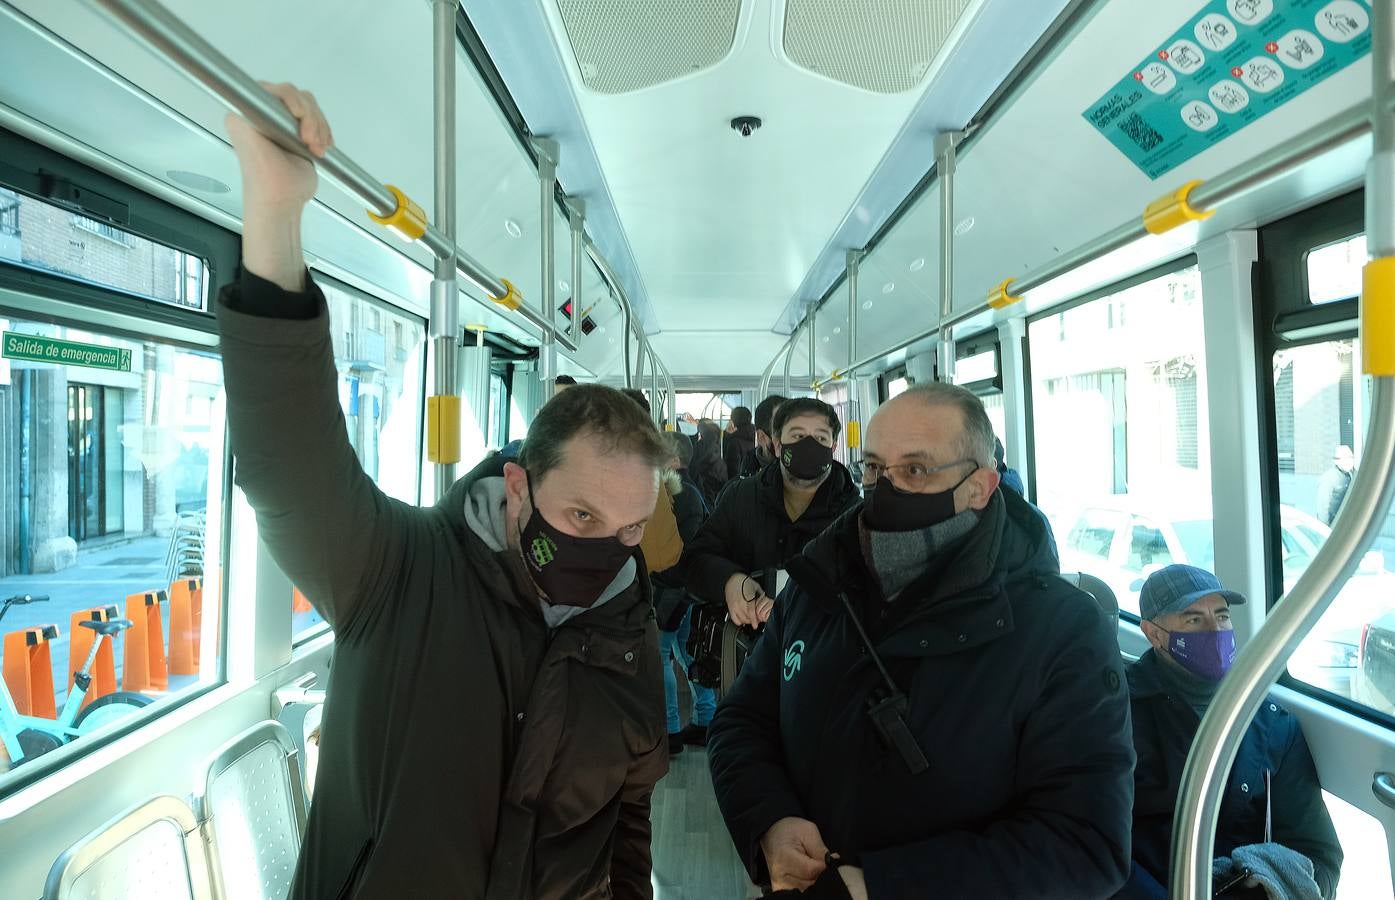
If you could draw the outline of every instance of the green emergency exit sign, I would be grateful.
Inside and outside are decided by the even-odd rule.
[[[102,369],[123,372],[132,371],[132,353],[129,349],[68,341],[6,331],[0,344],[0,356],[9,359]]]

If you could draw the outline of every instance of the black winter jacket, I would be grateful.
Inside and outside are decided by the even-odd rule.
[[[690,601],[686,586],[686,565],[689,558],[686,553],[678,564],[652,576],[656,614],[660,630],[673,632],[678,629]],[[673,497],[673,507],[678,531],[685,548],[691,545],[708,514],[707,502],[700,489],[689,477],[687,469],[680,471],[682,490]]]
[[[859,547],[859,512],[848,512],[802,554],[819,578],[792,564],[792,583],[710,726],[708,749],[720,811],[754,880],[769,879],[759,840],[778,819],[792,816],[814,821],[830,849],[862,864],[870,898],[1104,898],[1113,895],[1128,875],[1134,752],[1130,740],[1128,697],[1113,628],[1090,597],[1062,580],[1040,517],[1019,496],[998,490],[974,531],[942,554],[944,563],[908,587],[893,606],[882,601]],[[907,721],[930,767],[914,777],[898,754],[885,748],[868,718],[867,705],[883,683],[837,593],[841,589],[862,614],[878,653],[909,700]]]
[[[737,482],[724,490],[714,511],[688,548],[687,573],[689,590],[704,603],[725,604],[725,585],[732,574],[774,570],[800,551],[839,516],[860,503],[860,493],[847,468],[836,462],[806,511],[792,523],[784,506],[784,485],[780,465],[773,462],[756,475]],[[766,591],[773,591],[772,584],[766,584]]]
[[[1264,842],[1265,807],[1271,803],[1272,841],[1308,856],[1314,864],[1315,879],[1325,898],[1334,898],[1344,855],[1325,804],[1314,763],[1297,719],[1270,697],[1264,702],[1244,735],[1222,799],[1213,856],[1229,856],[1236,847]],[[1201,720],[1188,702],[1170,695],[1158,669],[1163,663],[1151,649],[1127,669],[1137,760],[1132,853],[1136,862],[1163,884],[1167,884],[1174,812],[1184,766]],[[1271,790],[1266,794],[1265,771],[1271,772]]]

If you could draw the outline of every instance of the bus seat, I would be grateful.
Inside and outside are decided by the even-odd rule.
[[[1107,620],[1111,622],[1117,637],[1119,616],[1119,608],[1117,598],[1108,584],[1098,577],[1085,573],[1062,573],[1061,577],[1093,597],[1099,605]]]
[[[55,860],[44,888],[44,900],[75,900],[92,897],[139,897],[145,900],[214,900],[208,859],[196,818],[186,802],[172,796],[159,796],[133,807],[79,840]]]
[[[223,745],[209,763],[201,793],[195,799],[195,809],[209,844],[216,896],[224,900],[282,899],[289,893],[304,829],[306,814],[302,776],[296,748],[284,726],[269,719],[250,728]]]

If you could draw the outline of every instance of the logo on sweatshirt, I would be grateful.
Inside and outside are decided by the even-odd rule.
[[[802,654],[805,648],[805,643],[801,640],[796,640],[785,652],[783,664],[783,678],[788,683],[799,671],[802,661]]]

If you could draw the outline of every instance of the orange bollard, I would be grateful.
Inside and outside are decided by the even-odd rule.
[[[51,666],[51,652],[49,642],[59,635],[56,625],[44,625],[14,631],[5,635],[3,643],[3,677],[19,714],[54,719],[57,714]]]
[[[200,643],[202,620],[202,580],[198,578],[178,579],[170,585],[170,601],[169,672],[176,675],[195,675],[199,674]]]
[[[312,611],[312,606],[303,593],[297,588],[293,588],[293,614],[307,613]]]
[[[85,662],[93,642],[99,637],[95,632],[80,625],[82,621],[110,621],[118,617],[118,608],[113,604],[75,612],[70,619],[70,634],[68,664],[68,692],[72,691],[76,674]],[[103,640],[89,674],[93,680],[83,702],[84,707],[95,699],[116,692],[114,638]]]
[[[130,691],[165,691],[169,686],[164,642],[163,621],[160,604],[168,599],[166,592],[162,590],[129,595],[126,604],[126,616],[134,625],[125,632],[123,672],[123,689]]]

